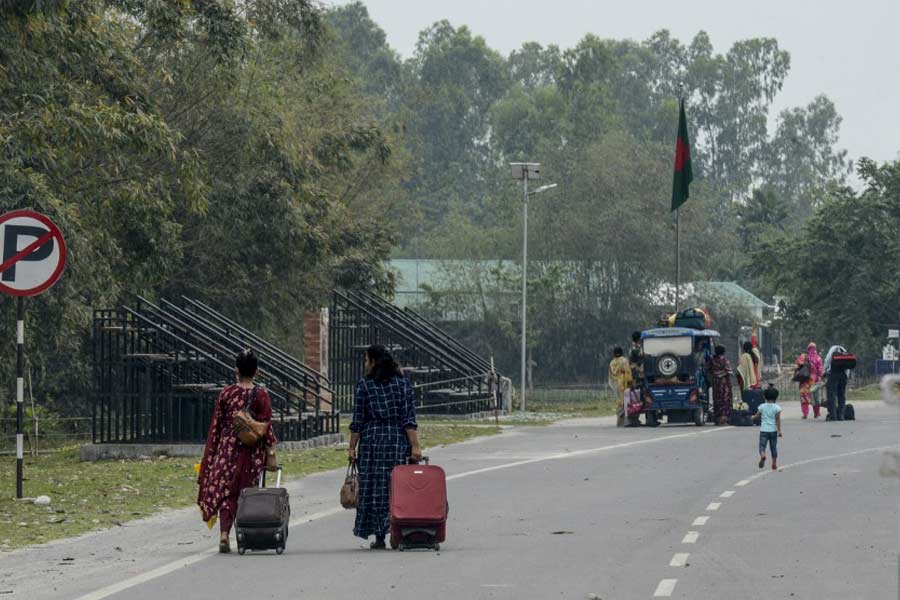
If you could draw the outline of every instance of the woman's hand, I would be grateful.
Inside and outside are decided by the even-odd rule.
[[[421,448],[417,445],[416,445],[412,447],[411,451],[411,455],[412,459],[416,461],[420,461],[421,460],[423,455],[422,454]]]
[[[358,457],[357,452],[357,448],[354,446],[350,446],[348,449],[348,457],[351,462],[356,461]]]

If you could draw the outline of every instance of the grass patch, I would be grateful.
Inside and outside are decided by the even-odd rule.
[[[14,500],[15,468],[5,468],[0,473],[0,549],[9,550],[102,529],[120,526],[128,521],[148,516],[165,510],[190,506],[195,503],[197,490],[196,477],[193,466],[197,459],[187,458],[157,458],[144,460],[80,462],[78,447],[71,447],[49,454],[25,458],[25,494],[30,497],[51,496],[51,505],[46,507],[35,506],[32,502]],[[343,448],[317,448],[305,450],[280,453],[280,462],[285,466],[285,479],[294,479],[313,473],[339,468],[346,465],[347,453]],[[425,450],[466,440],[475,437],[499,433],[500,429],[457,422],[434,424],[425,422],[420,425],[420,440]]]
[[[529,393],[526,397],[526,408],[537,413],[546,413],[552,415],[557,415],[555,420],[564,417],[595,417],[615,415],[616,409],[616,401],[605,388],[537,388]]]
[[[872,401],[882,400],[882,393],[879,384],[872,384],[857,388],[847,390],[847,402]]]

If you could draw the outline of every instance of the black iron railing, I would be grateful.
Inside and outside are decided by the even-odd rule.
[[[490,364],[414,311],[401,309],[374,295],[359,292],[335,291],[329,318],[329,365],[336,406],[345,413],[352,410],[355,385],[363,375],[363,356],[365,348],[374,343],[383,344],[389,349],[412,382],[417,395],[417,409],[420,414],[470,414],[494,409],[494,380]]]
[[[200,442],[205,439],[215,398],[224,387],[234,381],[233,358],[240,350],[252,346],[260,359],[260,369],[257,381],[268,390],[273,405],[273,424],[277,438],[287,441],[300,440],[339,431],[339,414],[333,407],[331,390],[324,376],[246,330],[206,305],[185,298],[180,306],[163,300],[158,305],[139,297],[134,307],[95,311],[92,337],[94,381],[92,436],[95,443],[159,442],[164,443]]]

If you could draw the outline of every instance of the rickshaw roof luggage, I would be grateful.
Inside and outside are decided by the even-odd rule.
[[[657,328],[644,331],[641,334],[641,339],[673,337],[682,337],[686,336],[694,338],[720,337],[719,332],[711,329],[704,329],[700,330],[696,329],[679,327],[667,327],[663,328]]]

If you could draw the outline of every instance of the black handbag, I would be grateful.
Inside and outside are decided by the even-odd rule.
[[[793,376],[792,380],[795,382],[803,382],[811,379],[811,370],[808,364],[804,363],[804,364],[797,368]]]

